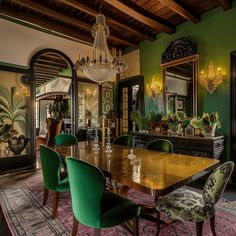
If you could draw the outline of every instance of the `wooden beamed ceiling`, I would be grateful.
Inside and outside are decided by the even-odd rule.
[[[173,34],[176,30],[176,26],[186,21],[197,23],[201,21],[201,15],[214,8],[221,7],[226,11],[232,8],[232,0],[206,0],[202,1],[196,0],[92,0],[88,1],[80,0],[0,0],[0,13],[43,28],[49,31],[53,31],[75,39],[90,43],[94,42],[90,31],[95,21],[95,16],[99,13],[100,5],[102,14],[106,16],[106,21],[110,28],[110,36],[108,40],[109,46],[112,46],[123,49],[127,47],[138,47],[139,42],[145,40],[155,40],[157,34],[164,32],[168,34]]]
[[[70,69],[70,67],[63,57],[55,53],[46,53],[37,58],[34,64],[34,75],[36,83],[36,87],[40,87],[40,86],[49,82],[59,77],[61,77],[71,79],[71,77],[63,74],[65,72]]]

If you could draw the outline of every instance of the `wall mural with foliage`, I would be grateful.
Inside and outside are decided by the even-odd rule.
[[[29,106],[30,98],[29,79],[28,75],[12,72],[0,71],[0,157],[10,157],[16,155],[25,154],[29,152],[29,130],[27,130],[27,125],[26,125],[29,120]]]

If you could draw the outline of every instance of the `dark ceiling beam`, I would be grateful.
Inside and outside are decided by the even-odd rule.
[[[41,76],[39,77],[46,78],[55,78],[51,75],[38,73],[36,72],[34,73],[35,77]]]
[[[52,68],[45,66],[41,66],[35,65],[34,67],[34,71],[43,70],[46,72],[48,71],[51,72],[61,72],[64,70],[60,68]]]
[[[36,84],[37,84],[41,83],[45,81],[49,81],[53,79],[52,77],[52,79],[48,78],[36,77]]]
[[[37,59],[37,63],[40,64],[49,65],[58,67],[63,68],[65,69],[69,67],[70,66],[66,63],[62,63],[56,62],[50,60],[49,62],[49,60],[41,59],[41,57]]]
[[[201,20],[199,16],[190,9],[187,8],[187,6],[180,2],[175,0],[160,0],[163,4],[175,12],[180,15],[184,18],[188,20],[194,22],[192,23],[197,23]]]
[[[109,12],[103,9],[102,10],[102,14],[104,14],[106,18],[106,21],[108,25],[114,25],[123,29],[127,30],[132,33],[142,37],[149,40],[155,40],[155,35],[149,32],[144,31],[142,28],[129,23],[130,22],[124,21],[124,20],[113,15]],[[96,10],[96,8],[92,4],[88,6],[89,5],[85,5],[85,3],[81,3],[75,0],[59,0],[62,2],[76,9],[86,13],[95,17],[100,12]]]
[[[39,62],[37,59],[37,62],[33,65],[37,66],[41,67],[40,66],[47,68],[57,68],[63,70],[67,68],[69,66],[64,66],[60,65],[50,64],[50,62]]]
[[[38,71],[34,71],[34,75],[36,76],[40,75],[38,76],[42,75],[46,75],[50,76],[48,75],[52,76],[65,78],[72,79],[72,77],[63,75],[61,75],[51,72],[45,72],[45,70],[40,71],[42,70],[40,70],[36,70]]]
[[[225,11],[226,11],[232,8],[232,2],[229,0],[218,0],[219,3]]]
[[[60,25],[56,23],[52,23],[42,18],[30,16],[27,15],[23,12],[17,12],[11,9],[1,6],[0,9],[0,13],[28,22],[39,26],[49,31],[50,32],[52,31],[60,33],[67,36],[71,37],[75,39],[85,41],[83,42],[88,42],[92,43],[93,41],[92,37],[88,34],[85,34],[80,32],[76,32],[66,27]]]
[[[69,66],[68,65],[68,63],[64,60],[66,59],[61,58],[59,59],[51,58],[51,56],[46,53],[46,54],[41,55],[38,59],[37,57],[37,61],[41,61],[53,63],[59,65]]]
[[[121,11],[130,16],[138,21],[151,27],[157,30],[166,32],[167,33],[171,33],[175,32],[175,27],[169,22],[145,10],[141,7],[134,3],[130,1],[122,0],[103,0],[106,2]]]
[[[93,26],[82,21],[65,15],[46,7],[36,3],[29,0],[10,0],[13,2],[21,6],[27,7],[28,8],[46,15],[55,19],[63,21],[73,25],[79,28],[83,28],[85,31],[89,31],[90,32]],[[133,47],[138,47],[138,44],[131,42],[128,41],[119,36],[115,36],[114,33],[110,35],[110,39],[119,43]]]

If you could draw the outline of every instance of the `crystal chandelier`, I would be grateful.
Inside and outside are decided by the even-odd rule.
[[[223,75],[221,69],[222,68],[218,68],[217,74],[215,74],[214,70],[214,66],[212,62],[211,60],[208,66],[208,76],[205,75],[203,70],[202,72],[201,70],[200,79],[199,77],[199,82],[202,86],[206,88],[209,93],[212,94],[215,90],[223,81]]]
[[[158,102],[158,97],[161,91],[159,90],[161,90],[160,86],[157,81],[155,75],[153,75],[151,85],[150,83],[150,87],[148,83],[147,83],[146,87],[146,91],[147,95],[151,97],[155,104],[159,103]]]
[[[122,72],[127,69],[127,66],[123,60],[121,56],[121,50],[118,57],[116,54],[116,50],[114,51],[115,53],[113,56],[110,53],[107,43],[107,39],[110,34],[109,28],[106,24],[105,20],[105,16],[102,14],[98,14],[96,17],[96,22],[93,26],[91,31],[94,41],[91,55],[84,55],[80,60],[80,56],[75,65],[75,68],[83,72],[85,76],[94,81],[98,83],[102,83],[106,81],[110,81],[115,80],[116,74]]]

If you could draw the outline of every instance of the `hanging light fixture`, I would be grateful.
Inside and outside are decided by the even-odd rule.
[[[161,88],[160,83],[159,85],[156,79],[155,74],[154,76],[153,74],[152,79],[150,86],[147,82],[146,89],[146,91],[147,95],[151,97],[155,104],[158,104],[158,98],[161,92]]]
[[[108,81],[114,81],[116,77],[116,74],[122,72],[127,69],[127,66],[123,60],[121,56],[121,50],[118,57],[115,49],[112,56],[109,50],[107,43],[107,39],[110,34],[109,28],[106,24],[104,15],[100,13],[96,17],[96,22],[93,26],[91,31],[94,41],[91,55],[83,55],[83,57],[78,59],[75,65],[75,68],[83,72],[85,76],[94,81],[98,83],[102,83]]]
[[[210,60],[208,67],[208,74],[207,76],[205,75],[203,70],[202,70],[200,75],[199,82],[202,86],[206,88],[209,93],[212,94],[215,90],[223,81],[223,75],[221,69],[222,68],[218,68],[217,74],[216,72],[215,74],[213,62],[211,61]]]

